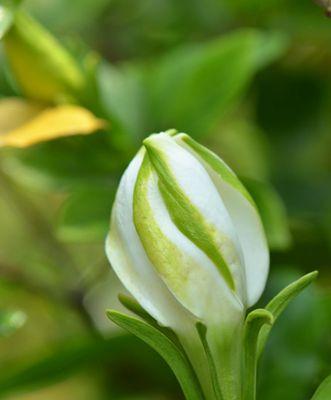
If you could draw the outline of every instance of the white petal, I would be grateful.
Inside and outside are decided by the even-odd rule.
[[[148,182],[148,205],[153,211],[153,215],[154,221],[149,223],[155,223],[158,229],[166,239],[172,243],[180,255],[178,265],[175,255],[165,253],[164,256],[169,259],[169,263],[160,274],[163,278],[169,289],[187,309],[195,315],[203,320],[210,320],[217,321],[222,325],[233,318],[235,314],[242,313],[243,305],[237,296],[229,288],[213,263],[203,251],[201,250],[180,231],[172,221],[157,184],[158,179],[155,173]],[[153,248],[153,243],[150,243],[149,247]],[[175,268],[175,277],[173,272]]]
[[[193,154],[205,167],[217,188],[221,196],[234,225],[244,256],[244,262],[246,274],[248,303],[249,307],[257,302],[264,290],[269,270],[269,251],[262,223],[257,210],[244,194],[234,186],[224,180],[220,174],[216,173],[214,169],[195,151],[186,143],[181,140],[181,134],[174,139]],[[226,166],[228,170],[235,176],[235,174]],[[224,166],[223,161],[220,161]]]
[[[203,165],[192,154],[177,143],[173,138],[163,134],[149,136],[147,140],[159,153],[163,155],[166,162],[181,189],[192,204],[196,207],[203,218],[209,225],[213,227],[213,231],[218,234],[218,244],[219,250],[227,264],[236,283],[237,292],[243,302],[246,303],[245,273],[242,250],[233,224],[228,212],[218,191]]]
[[[132,207],[134,186],[136,179],[143,157],[144,151],[140,151],[130,164],[123,176],[118,190],[112,212],[111,227],[109,234],[106,241],[106,253],[111,264],[117,275],[129,292],[133,295],[143,308],[162,324],[168,326],[172,326],[176,325],[175,319],[187,318],[187,313],[169,291],[154,269],[150,262],[140,241],[133,223],[133,212]]]
[[[236,229],[244,255],[246,275],[247,284],[248,306],[252,306],[258,301],[264,290],[269,271],[269,254],[268,247],[262,223],[257,211],[247,200],[244,196],[230,185],[223,181],[219,181],[219,190]]]

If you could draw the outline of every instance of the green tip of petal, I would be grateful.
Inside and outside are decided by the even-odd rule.
[[[150,147],[150,135],[149,137],[143,140],[143,145],[147,151]]]
[[[147,151],[153,148],[154,146],[153,147],[153,142],[154,142],[158,134],[151,134],[151,135],[144,139],[143,141],[143,145]]]
[[[159,175],[165,168],[166,164],[162,156],[161,145],[159,141],[160,139],[163,140],[158,136],[161,134],[152,134],[143,141],[143,145],[145,148],[151,162],[158,173]]]
[[[178,134],[178,131],[175,129],[170,129],[166,131],[163,133],[167,134],[167,135],[172,137]]]
[[[178,138],[179,138],[185,142],[190,141],[188,140],[193,140],[188,134],[184,133],[180,133],[179,135],[178,133]]]

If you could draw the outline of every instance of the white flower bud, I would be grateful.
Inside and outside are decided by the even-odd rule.
[[[196,317],[205,320],[215,317],[226,307],[243,309],[254,304],[260,296],[264,288],[268,271],[268,250],[261,222],[253,200],[235,175],[220,158],[184,134],[178,134],[173,137],[165,133],[149,136],[145,141],[144,145],[125,172],[118,190],[112,214],[111,230],[107,242],[107,252],[110,262],[124,284],[145,309],[163,324],[169,325],[174,307],[182,306]]]
[[[261,221],[253,200],[231,169],[216,155],[186,135],[164,132],[152,135],[144,140],[144,145],[130,164],[122,178],[113,208],[110,231],[106,245],[107,255],[114,269],[123,283],[141,305],[161,324],[171,327],[185,342],[185,334],[198,319],[207,325],[209,338],[216,365],[220,368],[239,369],[238,340],[235,345],[232,338],[235,333],[240,336],[246,309],[257,301],[263,291],[268,273],[269,253]],[[235,378],[231,375],[222,384],[235,394]]]

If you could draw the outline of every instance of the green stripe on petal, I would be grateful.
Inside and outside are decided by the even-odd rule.
[[[194,260],[189,260],[185,259],[179,249],[164,235],[155,219],[155,216],[148,199],[148,190],[150,179],[153,179],[152,174],[152,166],[148,156],[145,156],[137,178],[134,192],[133,207],[133,213],[134,223],[140,239],[147,254],[154,267],[163,278],[173,292],[182,300],[184,284],[190,274],[191,267],[193,266]]]
[[[180,231],[209,257],[212,262],[216,265],[227,284],[233,290],[235,290],[235,284],[229,268],[220,251],[218,245],[220,232],[216,232],[215,227],[207,222],[196,207],[192,204],[179,185],[168,166],[167,162],[159,151],[152,146],[147,139],[143,142],[149,157],[159,177],[159,187],[171,218]],[[221,240],[225,242],[229,240],[224,236]]]
[[[219,192],[235,227],[244,256],[244,260],[248,301],[248,305],[251,306],[256,303],[263,291],[268,274],[269,266],[269,253],[266,239],[262,223],[256,206],[250,195],[231,169],[216,155],[204,147],[197,143],[186,134],[179,134],[174,137],[175,141],[195,156],[198,161],[202,162],[206,170],[213,181]]]
[[[164,132],[164,133],[172,137],[177,135],[178,133],[179,132],[175,129],[170,129]]]
[[[188,135],[183,133],[176,135],[176,138],[179,138],[197,153],[216,173],[220,175],[222,179],[230,185],[241,193],[250,203],[255,209],[256,207],[255,202],[244,186],[237,177],[235,173],[227,166],[225,162],[214,153],[202,145],[197,142]]]

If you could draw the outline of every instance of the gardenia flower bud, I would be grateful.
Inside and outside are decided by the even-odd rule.
[[[236,345],[232,346],[234,332],[240,335],[246,309],[258,300],[264,288],[268,272],[269,258],[268,248],[259,214],[251,197],[234,173],[220,158],[185,134],[169,131],[151,135],[143,141],[143,147],[133,159],[122,178],[113,207],[110,232],[106,244],[106,251],[112,266],[123,283],[141,305],[161,324],[173,328],[180,338],[184,337],[190,323],[199,320],[207,326],[211,348],[214,353],[216,364],[222,368],[234,362],[240,368]],[[222,384],[229,387],[235,384],[233,375]]]

